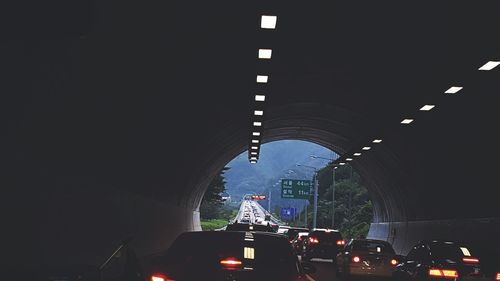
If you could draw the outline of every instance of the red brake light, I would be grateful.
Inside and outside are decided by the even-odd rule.
[[[345,245],[345,241],[343,240],[339,240],[335,243],[340,246]]]
[[[458,273],[456,270],[440,269],[432,268],[430,269],[429,270],[429,276],[434,277],[455,278],[458,278]]]
[[[242,262],[233,258],[226,258],[228,259],[221,260],[220,263],[225,269],[229,270],[233,270],[241,266],[242,264]]]
[[[317,238],[313,237],[309,237],[309,243],[314,244],[319,243],[319,240]]]
[[[361,261],[361,260],[359,256],[354,256],[352,259],[353,262],[358,263]]]
[[[300,236],[296,239],[299,241],[302,241],[302,236]]]
[[[496,277],[495,280],[500,280],[500,272],[498,273],[496,273]]]
[[[151,281],[176,281],[172,279],[170,279],[166,276],[162,274],[153,274],[151,277]]]
[[[398,261],[395,259],[391,259],[390,264],[394,266],[398,264]]]
[[[463,262],[470,263],[479,263],[479,259],[475,258],[465,258],[464,256],[463,261]]]

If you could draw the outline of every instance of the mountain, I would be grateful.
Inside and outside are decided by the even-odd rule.
[[[259,161],[255,164],[250,164],[248,160],[248,152],[246,151],[235,158],[226,165],[229,169],[225,174],[227,192],[235,199],[240,198],[246,194],[261,194],[268,195],[269,190],[272,189],[272,200],[273,206],[279,203],[283,206],[283,202],[280,197],[280,186],[279,182],[280,178],[303,179],[312,179],[314,169],[295,165],[298,163],[309,166],[315,167],[319,169],[325,166],[336,154],[330,150],[319,145],[310,142],[294,140],[284,140],[267,143],[261,145]],[[314,159],[310,157],[312,155],[326,158],[328,159]],[[285,199],[289,203],[296,200]]]

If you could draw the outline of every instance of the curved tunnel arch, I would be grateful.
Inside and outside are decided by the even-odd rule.
[[[324,104],[310,103],[296,103],[268,109],[269,116],[266,116],[263,133],[262,143],[291,139],[307,141],[323,146],[341,155],[349,150],[356,137],[356,129],[352,125],[355,117],[353,113],[340,108]],[[383,144],[378,144],[377,149],[382,151],[375,155],[364,155],[352,165],[360,174],[362,179],[370,194],[374,208],[373,222],[398,221],[406,221],[412,212],[411,205],[406,203],[402,183],[393,180],[401,177],[395,177],[394,173],[403,173],[394,169],[397,165],[393,158],[391,167],[387,166],[387,157],[382,162],[376,157],[393,154]],[[229,130],[227,130],[223,142],[214,142],[214,147],[209,151],[216,152],[221,152],[218,156],[214,153],[206,159],[204,166],[199,166],[201,172],[187,186],[194,186],[191,192],[184,193],[185,198],[181,201],[188,202],[192,209],[198,210],[203,195],[211,180],[228,162],[247,149],[248,143],[247,132],[233,132],[232,137],[227,137]]]

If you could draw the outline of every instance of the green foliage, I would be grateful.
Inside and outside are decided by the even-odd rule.
[[[228,217],[232,214],[234,207],[229,205],[225,206],[220,194],[226,190],[224,177],[224,173],[230,168],[226,168],[222,169],[218,175],[213,179],[204,195],[202,202],[200,206],[200,215],[202,220],[225,219],[227,224]]]
[[[373,216],[373,208],[366,188],[360,185],[360,176],[348,165],[338,167],[335,171],[335,224],[334,228],[339,229],[346,240],[367,235]],[[332,224],[331,220],[332,214],[332,191],[333,173],[332,166],[329,165],[318,171],[318,179],[319,183],[318,190],[318,205],[317,228],[331,228]],[[309,227],[312,227],[312,208],[309,209],[308,220]],[[310,200],[311,207],[313,204],[312,196]]]
[[[201,223],[202,230],[207,231],[219,229],[223,227],[228,224],[228,221],[223,219],[214,219],[210,220],[202,220]]]

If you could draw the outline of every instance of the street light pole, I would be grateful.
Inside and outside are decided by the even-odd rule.
[[[334,229],[335,217],[335,170],[337,169],[337,165],[333,165],[332,170],[332,220],[331,225],[332,229]],[[334,161],[338,158],[338,156],[332,159],[324,157],[322,157],[314,155],[310,155],[311,158],[318,158],[328,160],[333,162]]]

